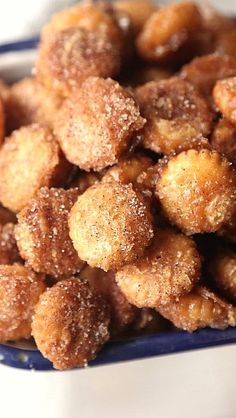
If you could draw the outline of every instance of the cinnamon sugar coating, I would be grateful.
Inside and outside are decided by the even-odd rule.
[[[62,149],[70,162],[77,165],[82,169],[88,171],[92,169],[98,171],[106,167],[117,163],[118,159],[123,153],[129,149],[133,135],[144,125],[145,121],[140,115],[139,108],[132,96],[122,87],[116,82],[110,79],[106,79],[95,77],[89,77],[82,85],[78,91],[65,101],[62,107],[55,127],[55,131]]]
[[[31,324],[33,312],[40,295],[45,289],[45,285],[41,277],[37,275],[32,271],[27,268],[20,265],[0,265],[0,342],[12,341],[25,338],[30,338],[31,334]]]
[[[147,122],[141,133],[143,146],[158,153],[170,154],[182,147],[185,148],[201,136],[206,136],[210,133],[212,126],[213,114],[208,104],[204,98],[191,84],[176,77],[164,80],[157,82],[150,82],[136,89],[136,94],[142,115],[146,118]]]
[[[22,209],[41,187],[58,185],[67,177],[71,167],[62,154],[55,137],[48,128],[34,124],[27,127],[23,127],[13,132],[11,136],[6,140],[0,151],[0,175],[1,179],[0,188],[0,202],[9,209],[14,212],[18,212]]]
[[[83,263],[79,258],[73,246],[69,236],[68,217],[70,211],[78,196],[78,190],[74,189],[66,190],[53,188],[49,189],[45,187],[40,189],[38,193],[18,215],[18,224],[15,229],[17,244],[21,255],[35,271],[40,272],[56,277],[73,274],[81,270]]]
[[[199,279],[201,267],[201,260],[195,245],[192,239],[185,236],[170,229],[156,230],[155,238],[151,246],[146,249],[143,257],[132,263],[121,268],[116,274],[116,280],[121,290],[127,298],[129,302],[140,308],[148,307],[154,308],[160,305],[170,303],[183,294],[190,292]]]
[[[103,345],[109,338],[108,328],[110,319],[109,309],[104,299],[100,296],[91,292],[87,283],[74,278],[70,278],[59,282],[42,295],[36,307],[32,325],[32,334],[39,349],[45,357],[52,361],[55,368],[63,370],[69,368],[87,365],[88,361],[94,358]]]
[[[131,184],[125,185],[115,182],[110,182],[109,186],[105,183],[98,183],[86,190],[84,194],[80,196],[70,212],[69,221],[70,236],[77,251],[81,259],[85,261],[92,267],[99,267],[106,271],[110,269],[116,269],[136,259],[142,255],[147,245],[149,245],[153,236],[152,217],[140,194],[134,191]]]

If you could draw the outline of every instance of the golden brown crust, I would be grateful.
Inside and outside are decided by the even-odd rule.
[[[236,77],[229,77],[231,78],[226,78],[222,80],[218,80],[213,90],[213,98],[216,105],[226,119],[228,119],[235,127],[236,123],[236,106],[235,102],[236,86]]]
[[[113,5],[114,9],[120,12],[124,12],[127,13],[131,20],[133,30],[134,30],[135,34],[139,33],[142,29],[145,23],[154,11],[156,11],[157,7],[156,6],[152,1],[148,0],[136,0],[135,2],[132,0],[116,0]]]
[[[144,257],[133,263],[123,267],[116,274],[117,283],[129,302],[140,308],[145,307],[155,308],[163,304],[167,304],[184,294],[190,292],[199,279],[200,275],[201,263],[199,254],[193,241],[187,237],[170,229],[165,229],[161,230],[157,230],[153,244],[145,252]]]
[[[8,133],[23,126],[29,125],[33,123],[37,123],[51,127],[53,126],[53,122],[57,116],[57,113],[61,104],[61,99],[50,92],[46,89],[33,78],[25,78],[14,84],[10,90],[5,104],[6,108],[7,122]]]
[[[68,190],[51,188],[49,189],[45,187],[39,190],[37,194],[18,215],[18,224],[15,229],[17,244],[21,255],[35,271],[45,273],[56,277],[60,276],[73,274],[79,271],[84,264],[79,258],[73,246],[69,236],[68,221],[68,215],[78,196],[78,189],[72,189]]]
[[[18,265],[0,265],[0,341],[3,342],[26,338],[30,338],[31,334],[31,321],[35,306],[38,301],[40,295],[45,289],[45,285],[41,277],[25,267]]]
[[[221,292],[227,297],[235,304],[236,302],[236,253],[229,251],[222,251],[216,255],[209,264],[208,269],[209,272],[213,281]]]
[[[110,269],[116,269],[127,263],[131,262],[143,254],[146,246],[149,245],[153,235],[152,218],[150,213],[139,194],[133,190],[131,184],[125,185],[115,182],[110,182],[109,185],[105,183],[98,183],[88,189],[80,196],[70,212],[69,220],[70,236],[77,251],[81,259],[85,261],[92,267],[99,267],[106,271]]]
[[[41,187],[57,185],[67,177],[70,167],[63,156],[54,136],[48,128],[34,124],[20,129],[13,132],[11,136],[6,140],[0,151],[0,174],[1,178],[0,189],[0,200],[2,204],[14,212],[18,212],[22,209]]]
[[[213,292],[202,286],[199,286],[187,295],[180,297],[178,301],[164,306],[158,307],[158,311],[167,319],[171,321],[176,327],[192,332],[198,329],[208,327],[220,329],[225,329],[230,326],[236,326],[236,315],[235,308],[224,300],[217,296]]]
[[[55,127],[55,131],[61,146],[68,160],[83,169],[88,171],[92,169],[98,171],[108,166],[115,164],[122,153],[129,149],[133,134],[144,126],[145,121],[140,115],[138,106],[133,98],[126,90],[113,80],[94,77],[91,77],[84,82],[79,90],[67,100],[63,104]]]
[[[213,114],[208,104],[204,98],[191,84],[176,77],[164,80],[157,82],[150,82],[136,89],[136,95],[140,106],[141,114],[148,120],[141,133],[142,141],[144,146],[158,153],[170,154],[182,147],[184,148],[190,145],[197,138],[201,136],[208,136],[212,127]]]
[[[171,158],[167,164],[162,167],[159,180],[157,181],[156,190],[157,195],[160,200],[164,212],[170,221],[188,234],[208,232],[215,232],[231,220],[235,209],[236,189],[236,175],[230,163],[226,160],[217,152],[206,149],[200,150],[189,150]]]
[[[22,260],[19,253],[15,238],[15,230],[14,232],[15,225],[11,223],[8,223],[4,225],[0,225],[0,264],[10,265],[15,263],[17,262],[21,262]]]
[[[201,24],[202,22],[200,14],[196,5],[190,2],[180,2],[180,3],[168,5],[160,8],[152,14],[145,24],[143,29],[137,39],[136,46],[141,57],[145,60],[153,61],[159,63],[163,63],[167,61],[176,59],[178,51],[190,40],[193,33],[201,28]]]
[[[107,273],[99,269],[94,269],[88,266],[86,266],[82,271],[78,277],[83,280],[87,280],[92,291],[101,294],[107,301],[110,307],[111,315],[110,331],[113,336],[116,335],[116,336],[126,329],[129,325],[133,323],[137,315],[137,308],[129,303],[124,294],[122,293],[115,280],[114,274],[111,272]]]
[[[180,75],[183,79],[188,81],[200,90],[203,95],[210,95],[215,84],[219,80],[232,76],[236,75],[236,57],[225,55],[211,54],[196,58],[182,68]]]
[[[143,172],[147,170],[153,163],[151,159],[141,154],[135,154],[128,157],[124,158],[120,160],[117,164],[108,169],[105,174],[102,178],[102,182],[106,182],[115,181],[119,182],[123,184],[136,183],[138,176]]]
[[[1,145],[4,139],[5,133],[5,113],[4,106],[2,98],[0,98],[0,145]]]
[[[52,361],[55,368],[60,369],[65,369],[87,365],[88,361],[94,358],[97,353],[108,339],[109,335],[108,329],[110,318],[109,310],[106,303],[102,297],[92,293],[89,288],[88,284],[77,279],[71,278],[58,283],[42,295],[36,307],[32,325],[32,334],[39,349],[45,357]]]
[[[222,154],[230,161],[236,166],[236,127],[229,121],[225,117],[217,123],[211,136],[211,144],[213,148]]]
[[[121,57],[122,53],[120,43],[116,43],[105,33],[88,31],[84,29],[75,27],[67,29],[57,33],[46,39],[41,41],[36,66],[36,78],[47,88],[64,97],[68,97],[73,91],[77,91],[79,86],[90,76],[107,77],[115,77],[119,73],[121,65]]]

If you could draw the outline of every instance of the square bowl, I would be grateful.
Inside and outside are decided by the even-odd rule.
[[[152,335],[131,338],[117,342],[111,342],[107,344],[94,360],[89,363],[89,366],[96,366],[123,361],[128,361],[174,353],[187,351],[196,349],[236,343],[236,328],[230,328],[223,331],[211,329],[204,329],[193,333],[189,333],[182,331],[170,331],[162,332]],[[33,38],[17,42],[0,45],[0,77],[9,82],[13,82],[23,77],[30,75],[31,69],[35,58],[36,52],[35,48],[39,38]],[[22,343],[0,344],[0,363],[9,366],[22,369],[35,370],[54,370],[51,362],[44,358],[31,342],[23,342]]]

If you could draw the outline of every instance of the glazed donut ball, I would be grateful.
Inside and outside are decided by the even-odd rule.
[[[61,152],[55,137],[48,128],[34,124],[27,127],[23,127],[13,132],[11,136],[6,140],[0,151],[0,175],[1,179],[0,186],[0,202],[6,207],[12,211],[17,212],[21,210],[42,186],[48,186],[58,185],[67,177],[70,170],[70,165],[65,159]]]
[[[201,17],[197,7],[194,3],[188,2],[180,2],[180,3],[168,5],[160,8],[149,17],[137,39],[136,45],[139,53],[142,59],[159,63],[165,63],[167,60],[174,59],[180,48],[188,42],[193,32],[198,31],[201,27]]]
[[[39,47],[38,58],[36,64],[36,76],[39,82],[43,84],[49,90],[63,97],[67,97],[74,91],[78,92],[78,88],[89,76],[108,77],[114,77],[118,75],[121,67],[122,50],[119,42],[115,43],[106,33],[88,31],[82,28],[75,27],[67,29],[57,33],[42,41]]]
[[[0,341],[2,342],[18,340],[19,339],[30,338],[31,334],[31,324],[33,312],[40,295],[45,289],[45,285],[42,278],[27,268],[20,265],[0,265]]]
[[[106,302],[102,297],[91,292],[87,283],[74,278],[70,278],[59,282],[42,295],[36,307],[32,325],[32,334],[39,349],[45,357],[52,361],[56,369],[65,369],[87,365],[88,361],[94,358],[96,354],[102,347],[109,337],[108,329],[110,318],[109,310]]]
[[[236,123],[236,106],[235,102],[236,86],[236,77],[232,77],[221,80],[219,80],[216,84],[213,90],[213,95],[214,101],[217,107],[221,112],[225,118],[229,120],[235,127]]]
[[[218,121],[212,133],[211,138],[211,143],[212,147],[220,153],[226,156],[226,158],[230,161],[236,166],[236,127],[229,121],[225,118]]]
[[[106,271],[110,269],[116,269],[138,258],[143,254],[145,249],[150,243],[153,236],[152,218],[140,194],[134,191],[131,185],[124,185],[112,181],[109,185],[100,183],[96,184],[88,189],[80,196],[70,212],[69,221],[70,236],[77,251],[80,258],[85,261],[92,267],[97,267]]]
[[[61,100],[58,96],[53,95],[33,78],[26,78],[19,81],[12,86],[9,92],[8,97],[5,103],[6,109],[8,133],[23,126],[26,126],[35,123],[52,127],[54,119],[57,117],[57,113],[61,104]]]
[[[137,316],[138,312],[137,308],[129,303],[124,294],[122,293],[115,280],[114,274],[111,271],[106,273],[103,270],[91,268],[90,266],[86,266],[82,271],[78,277],[83,280],[87,280],[92,291],[102,295],[106,300],[110,307],[111,317],[110,327],[110,331],[113,336],[116,336],[122,333],[129,326],[133,323]]]
[[[56,136],[57,136],[61,147],[67,159],[72,163],[87,171],[92,170],[98,171],[108,166],[114,165],[122,154],[129,149],[133,135],[144,125],[145,121],[140,115],[139,108],[132,96],[122,87],[116,82],[110,79],[106,79],[95,77],[90,77],[84,82],[79,90],[66,100],[61,108],[55,128]]]
[[[73,274],[79,271],[84,264],[79,258],[73,246],[69,236],[68,219],[68,215],[78,196],[78,189],[72,189],[66,190],[53,188],[49,189],[45,187],[40,189],[38,193],[18,215],[18,223],[15,230],[18,248],[22,257],[35,271],[40,272],[56,277]]]
[[[19,253],[15,238],[15,225],[11,223],[8,223],[4,225],[0,225],[0,264],[9,265],[13,264],[17,262],[21,262],[22,260]]]
[[[230,163],[226,160],[217,152],[206,149],[200,150],[189,150],[181,153],[171,158],[166,165],[161,166],[159,179],[156,185],[156,194],[160,201],[164,213],[171,222],[188,234],[208,232],[215,232],[230,221],[234,213],[236,202],[236,174]]]
[[[217,253],[216,257],[212,258],[211,262],[209,264],[208,269],[210,273],[212,279],[220,291],[222,291],[225,296],[235,304],[236,302],[236,253],[232,251],[228,250],[229,251],[222,250],[221,252]]]
[[[191,84],[176,77],[164,80],[157,82],[150,82],[136,89],[136,96],[140,106],[141,114],[146,118],[147,122],[141,133],[143,146],[158,153],[170,154],[182,147],[185,148],[196,140],[199,136],[207,136],[211,131],[212,126],[213,114],[208,104],[204,98]]]
[[[140,308],[148,307],[155,308],[163,304],[167,304],[184,294],[190,292],[199,279],[201,267],[201,261],[195,244],[192,239],[170,229],[156,230],[155,238],[151,246],[147,248],[143,257],[132,263],[121,268],[116,274],[117,283],[129,302]]]
[[[199,89],[202,94],[209,96],[212,92],[212,90],[216,82],[227,77],[234,76],[236,75],[236,57],[225,55],[213,54],[201,56],[194,59],[188,64],[183,67],[180,73],[180,77],[181,77],[192,84]]]
[[[191,332],[201,328],[209,327],[219,329],[225,329],[231,326],[236,327],[236,311],[234,307],[223,299],[219,297],[213,292],[202,286],[198,286],[190,293],[180,297],[178,301],[159,307],[158,310],[165,318],[169,320],[178,328]]]

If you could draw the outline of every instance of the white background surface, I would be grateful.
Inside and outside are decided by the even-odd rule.
[[[152,359],[77,371],[59,373],[25,372],[0,366],[0,418],[7,418],[148,418],[236,418],[236,398],[235,394],[236,384],[236,346],[229,346],[207,350],[196,351],[189,353],[166,356]],[[69,4],[71,0],[0,0],[0,42],[8,41],[38,33],[40,26],[53,9]],[[211,2],[218,4],[219,8],[225,9],[229,12],[236,11],[236,0]]]
[[[235,345],[213,349],[196,351],[121,364],[68,372],[35,372],[15,370],[4,366],[0,366],[0,391],[1,395],[0,416],[4,418],[137,418],[236,418],[236,398],[235,394],[236,378]]]

